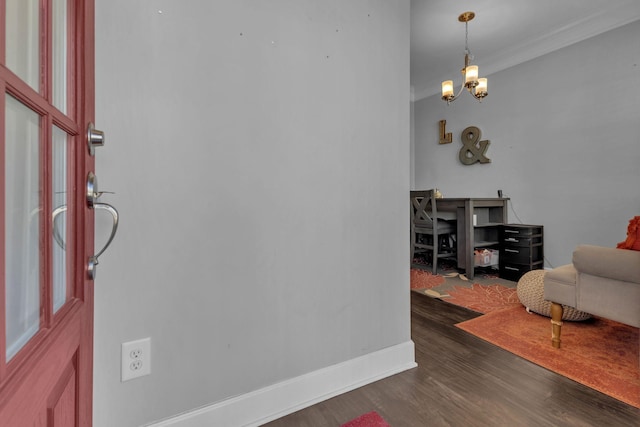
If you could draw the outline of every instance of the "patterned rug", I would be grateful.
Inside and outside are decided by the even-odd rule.
[[[512,306],[521,306],[516,293],[516,282],[500,279],[497,272],[491,270],[477,271],[473,280],[468,280],[465,275],[458,272],[452,268],[450,264],[445,263],[435,275],[419,266],[411,269],[410,278],[411,290],[420,293],[484,314]]]
[[[390,427],[382,417],[376,412],[372,411],[346,423],[340,427]]]
[[[534,363],[640,409],[640,346],[639,329],[606,319],[594,318],[580,322],[563,322],[561,338],[563,343],[560,349],[553,348],[551,344],[551,327],[549,318],[533,313],[528,313],[523,306],[503,309],[457,324],[456,326],[480,338]]]

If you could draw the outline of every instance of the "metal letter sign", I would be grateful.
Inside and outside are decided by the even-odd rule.
[[[451,143],[452,141],[452,134],[450,133],[446,133],[446,120],[440,120],[439,125],[440,125],[439,129],[439,144],[444,144]]]
[[[485,140],[481,141],[481,132],[479,128],[474,126],[469,126],[461,133],[461,138],[463,145],[459,152],[459,158],[461,162],[466,165],[470,165],[477,162],[484,163],[489,163],[492,161],[484,155],[485,154],[490,144],[490,140]]]

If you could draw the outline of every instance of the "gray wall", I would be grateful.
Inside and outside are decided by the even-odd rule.
[[[511,199],[510,221],[544,225],[547,267],[569,263],[576,244],[612,246],[625,239],[628,220],[640,213],[640,44],[640,22],[636,22],[489,76],[489,96],[480,104],[467,93],[448,106],[437,95],[415,102],[415,158],[415,189],[438,187],[446,197],[495,197],[499,188]],[[461,145],[460,134],[468,125],[481,128],[483,138],[492,141],[487,154],[492,163],[463,166],[457,158]],[[453,144],[438,145],[438,122],[443,119],[447,120],[447,130],[453,133]],[[477,64],[483,69],[480,57]]]
[[[102,197],[117,206],[121,215],[120,230],[110,250],[101,257],[96,284],[95,333],[95,426],[135,426],[238,395],[410,340],[408,264],[409,114],[409,1],[218,0],[162,1],[109,0],[96,2],[97,126],[107,132],[107,145],[97,151],[97,168],[101,189],[117,192]],[[152,336],[153,358],[151,377],[120,383],[120,342]],[[98,219],[97,235],[108,233],[107,220]]]

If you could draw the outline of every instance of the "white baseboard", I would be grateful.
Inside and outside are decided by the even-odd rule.
[[[304,408],[403,371],[416,367],[414,344],[412,340],[407,342],[331,366],[258,390],[166,419],[149,425],[151,427],[169,427],[236,426],[255,427],[274,420]]]

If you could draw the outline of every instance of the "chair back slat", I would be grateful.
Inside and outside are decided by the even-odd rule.
[[[411,191],[410,194],[412,210],[412,224],[420,224],[437,228],[437,205],[434,190],[420,190],[418,191]]]

